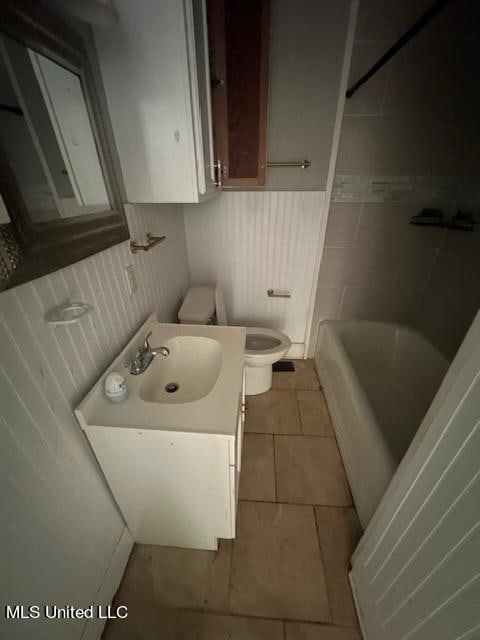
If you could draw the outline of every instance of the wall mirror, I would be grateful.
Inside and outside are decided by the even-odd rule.
[[[87,57],[81,37],[38,2],[3,2],[0,16],[0,291],[58,269],[128,238],[128,231],[99,110]]]

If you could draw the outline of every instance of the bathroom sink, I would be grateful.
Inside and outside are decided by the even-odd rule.
[[[75,410],[76,415],[83,429],[110,428],[118,429],[118,438],[126,430],[140,430],[142,434],[149,430],[160,430],[231,435],[236,433],[238,418],[239,395],[242,388],[245,352],[246,329],[242,327],[229,327],[213,325],[189,325],[160,323],[152,313],[121,351]],[[136,354],[147,338],[151,348],[168,347],[168,356],[158,354],[144,371],[136,375],[130,373],[131,364]],[[111,402],[104,394],[104,381],[111,372],[120,373],[126,380],[128,391],[126,399],[121,402]]]
[[[220,344],[216,339],[200,336],[177,336],[166,341],[163,346],[167,347],[171,353],[166,357],[156,356],[152,363],[143,375],[144,378],[139,389],[139,397],[147,402],[175,404],[193,402],[202,398],[210,393],[214,386],[220,373],[222,362],[222,349]]]

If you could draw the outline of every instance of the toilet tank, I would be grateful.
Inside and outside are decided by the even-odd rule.
[[[213,287],[207,286],[200,286],[190,288],[183,302],[178,314],[178,318],[182,324],[213,324],[215,315],[215,297]]]

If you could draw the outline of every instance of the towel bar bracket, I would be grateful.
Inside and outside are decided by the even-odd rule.
[[[160,236],[154,236],[147,232],[146,239],[148,244],[139,244],[132,241],[130,243],[130,249],[133,254],[139,251],[143,251],[147,252],[152,248],[166,239],[166,235]]]

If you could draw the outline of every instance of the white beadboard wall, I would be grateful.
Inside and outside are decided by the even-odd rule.
[[[305,344],[315,265],[322,221],[324,192],[285,191],[281,192],[255,192],[224,192],[215,199],[200,205],[184,206],[188,254],[192,284],[219,284],[223,287],[230,324],[272,327],[287,334],[293,343]],[[266,297],[269,288],[291,291],[291,299]]]
[[[351,577],[365,640],[471,640],[479,638],[480,631],[480,425],[478,409],[480,405],[480,313],[473,323],[415,437],[354,554]]]
[[[0,427],[2,434],[2,454],[0,459],[2,524],[0,528],[2,603],[55,604],[87,605],[112,596],[117,586],[108,574],[117,545],[121,544],[121,555],[115,568],[117,584],[130,550],[130,543],[125,541],[125,526],[72,409],[101,374],[113,357],[153,309],[163,321],[173,321],[189,282],[184,225],[181,207],[176,205],[126,206],[132,238],[142,242],[147,231],[167,235],[167,240],[147,254],[131,254],[125,242],[54,273],[0,294]],[[8,629],[0,629],[0,637],[59,640],[99,637],[99,628],[84,629],[85,621],[8,621]],[[42,320],[46,311],[67,299],[82,300],[93,305],[94,311],[77,325],[52,328]],[[124,266],[134,264],[139,289],[131,298],[127,291]]]

